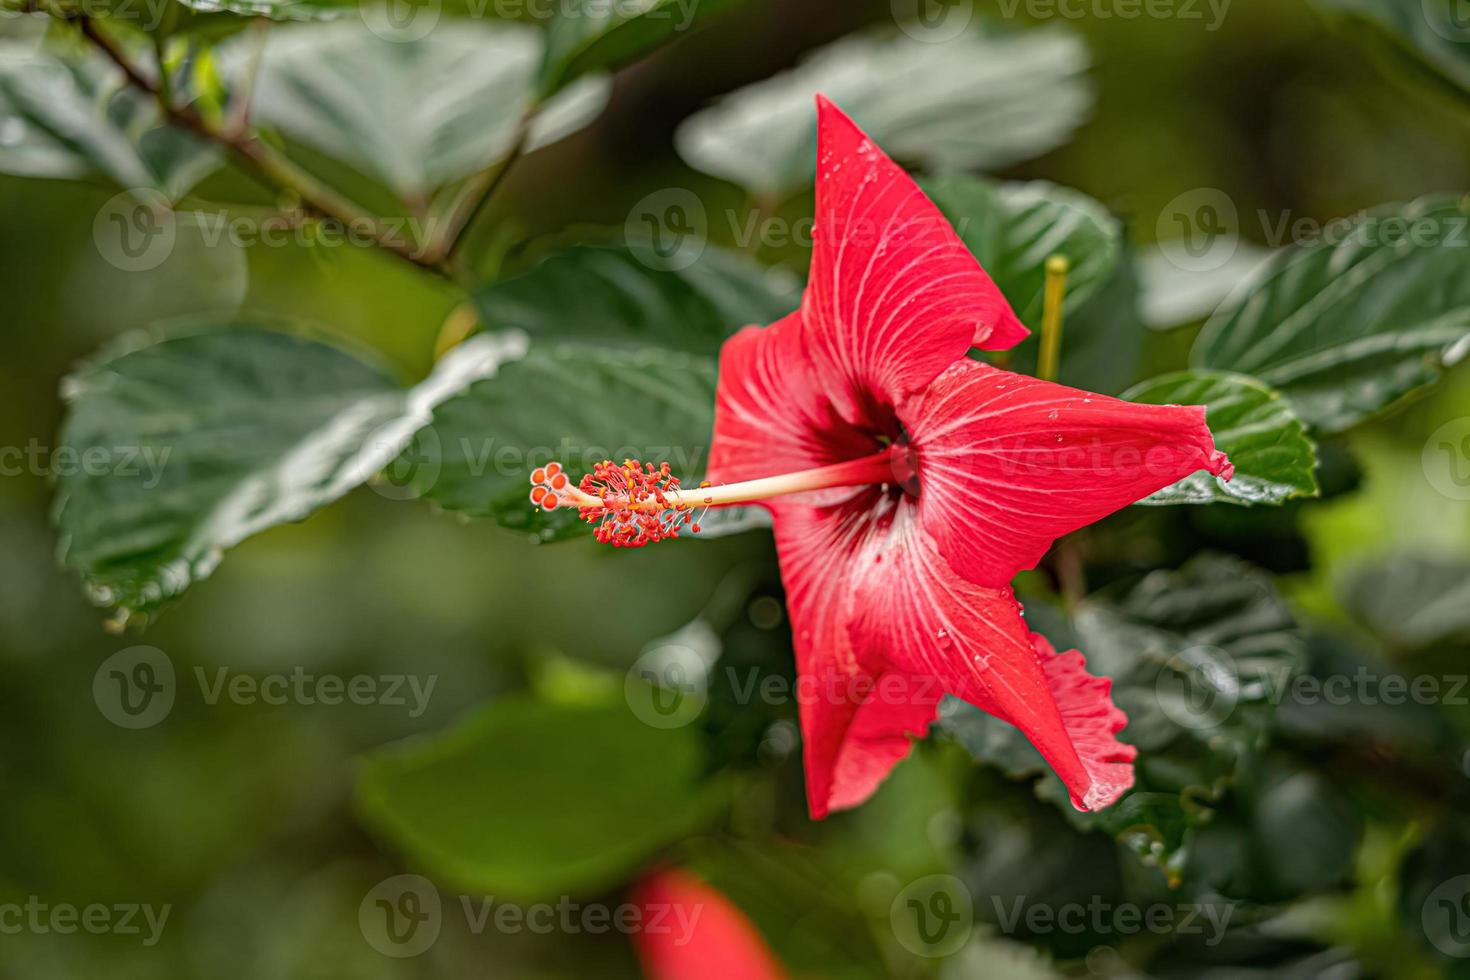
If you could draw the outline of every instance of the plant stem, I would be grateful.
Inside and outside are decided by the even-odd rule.
[[[425,255],[436,261],[447,262],[453,258],[465,232],[509,174],[510,170],[523,154],[529,138],[530,128],[539,107],[534,104],[524,112],[518,123],[511,149],[503,160],[497,161],[466,179],[425,248]]]
[[[1047,381],[1055,381],[1058,373],[1063,326],[1063,308],[1069,264],[1068,259],[1062,255],[1054,255],[1047,259],[1045,266],[1046,277],[1040,354],[1038,364],[1037,377]]]
[[[367,233],[380,248],[418,267],[446,278],[452,278],[444,263],[431,259],[412,243],[403,240],[377,217],[337,191],[323,184],[245,127],[239,131],[227,131],[215,127],[191,106],[171,104],[163,86],[146,77],[88,15],[74,17],[83,35],[115,64],[134,87],[152,96],[170,122],[226,149],[255,173],[263,176],[279,188],[296,193],[304,207],[321,217]]]

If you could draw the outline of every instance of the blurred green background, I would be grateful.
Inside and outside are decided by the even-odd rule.
[[[634,975],[634,958],[624,936],[476,934],[455,914],[429,954],[388,959],[363,940],[358,905],[378,881],[420,867],[357,818],[353,787],[361,755],[396,740],[441,731],[488,700],[527,689],[574,701],[582,687],[613,686],[646,647],[711,609],[733,632],[726,646],[778,673],[790,670],[768,532],[618,554],[582,540],[544,548],[486,522],[465,523],[368,487],[312,517],[252,538],[142,635],[113,636],[55,560],[48,480],[29,472],[0,481],[0,900],[171,905],[160,943],[119,935],[0,934],[0,977],[394,978]],[[1052,180],[1090,194],[1126,220],[1133,243],[1147,248],[1169,201],[1196,188],[1222,188],[1239,206],[1243,237],[1270,245],[1258,213],[1325,220],[1387,201],[1470,187],[1470,103],[1414,71],[1383,38],[1335,30],[1302,0],[1234,0],[1217,32],[1196,21],[1088,17],[1074,22],[1095,58],[1096,110],[1069,145],[1003,174]],[[1333,801],[1307,805],[1259,831],[1279,842],[1258,860],[1275,885],[1239,882],[1248,859],[1223,837],[1213,885],[1242,899],[1261,926],[1205,951],[1175,935],[990,934],[972,958],[906,967],[974,977],[1045,976],[1050,970],[1124,976],[1436,976],[1466,969],[1425,942],[1412,891],[1470,871],[1464,764],[1454,765],[1468,730],[1465,709],[1437,706],[1408,718],[1297,718],[1279,764],[1298,790],[1327,781]],[[743,853],[778,838],[853,872],[852,900],[932,866],[934,853],[962,843],[964,878],[978,897],[1005,886],[1036,901],[1095,895],[1169,901],[1160,876],[1101,833],[1080,834],[1025,786],[968,766],[954,744],[925,745],[864,809],[813,827],[801,813],[799,756],[788,710],[779,718],[717,714],[706,721],[717,751],[753,756],[758,777],[743,779],[704,859],[755,871],[742,904],[758,919],[795,901],[802,910],[776,948],[804,975],[883,975],[901,968],[876,954],[884,915],[829,916],[800,889],[842,889],[795,860]],[[108,339],[166,316],[237,307],[318,321],[383,351],[406,380],[428,371],[435,337],[460,300],[452,290],[365,249],[181,248],[152,273],[121,274],[97,254],[91,225],[112,187],[0,176],[0,287],[8,347],[0,358],[0,446],[52,445],[62,417],[57,385],[71,366]],[[1328,444],[1330,499],[1269,513],[1122,515],[1119,531],[1147,540],[1142,552],[1171,563],[1206,545],[1234,550],[1273,571],[1300,615],[1325,626],[1322,657],[1399,655],[1344,599],[1344,576],[1387,555],[1441,556],[1458,575],[1470,548],[1468,507],[1431,492],[1421,473],[1421,448],[1439,425],[1470,414],[1470,375],[1463,366],[1425,399]],[[794,63],[805,51],[890,16],[888,3],[753,2],[619,75],[610,107],[592,127],[522,162],[493,207],[541,233],[580,223],[620,226],[637,200],[667,186],[693,187],[712,207],[741,207],[741,192],[686,168],[672,149],[677,122],[716,96]],[[92,700],[93,675],[108,656],[140,642],[165,651],[179,672],[412,674],[438,678],[428,707],[206,704],[188,681],[166,723],[135,732],[112,725]],[[1467,636],[1415,654],[1411,673],[1464,670]],[[1189,344],[1190,330],[1148,334],[1142,365],[1169,366]],[[238,174],[211,177],[218,196],[259,194]],[[1123,578],[1146,562],[1117,560],[1096,579]],[[562,807],[577,810],[582,787],[564,784]],[[616,888],[582,900],[617,902]]]

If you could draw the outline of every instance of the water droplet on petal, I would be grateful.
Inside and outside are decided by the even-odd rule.
[[[1054,409],[1049,411],[1047,415],[1048,420],[1052,421],[1056,421],[1059,417],[1059,411]]]
[[[938,643],[941,648],[948,648],[952,643],[948,630],[941,629],[937,631],[935,635]]]

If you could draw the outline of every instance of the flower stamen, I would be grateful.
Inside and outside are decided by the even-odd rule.
[[[656,465],[626,458],[621,465],[604,459],[574,487],[560,464],[554,461],[532,471],[530,501],[547,513],[566,506],[576,507],[582,520],[594,525],[596,540],[620,547],[637,547],[678,537],[684,528],[698,534],[700,520],[707,509],[751,503],[806,491],[902,482],[903,467],[910,465],[906,446],[895,444],[869,456],[803,471],[718,486],[703,482],[698,489],[683,489],[667,462]]]

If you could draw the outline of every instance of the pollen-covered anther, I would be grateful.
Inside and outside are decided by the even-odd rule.
[[[619,547],[637,547],[679,537],[681,530],[691,525],[694,510],[681,496],[679,478],[672,474],[668,462],[656,465],[626,458],[621,464],[605,460],[595,465],[592,472],[583,477],[579,486],[573,487],[560,464],[552,462],[531,472],[531,503],[548,512],[561,507],[577,507],[582,519],[595,527],[594,536],[599,542]]]
[[[689,505],[681,498],[679,478],[673,475],[667,462],[657,465],[628,458],[620,464],[607,460],[595,465],[591,473],[583,477],[577,490],[596,501],[581,507],[580,514],[585,521],[595,526],[594,536],[600,542],[619,547],[638,547],[664,540],[678,538],[682,529],[690,524],[692,514]]]

